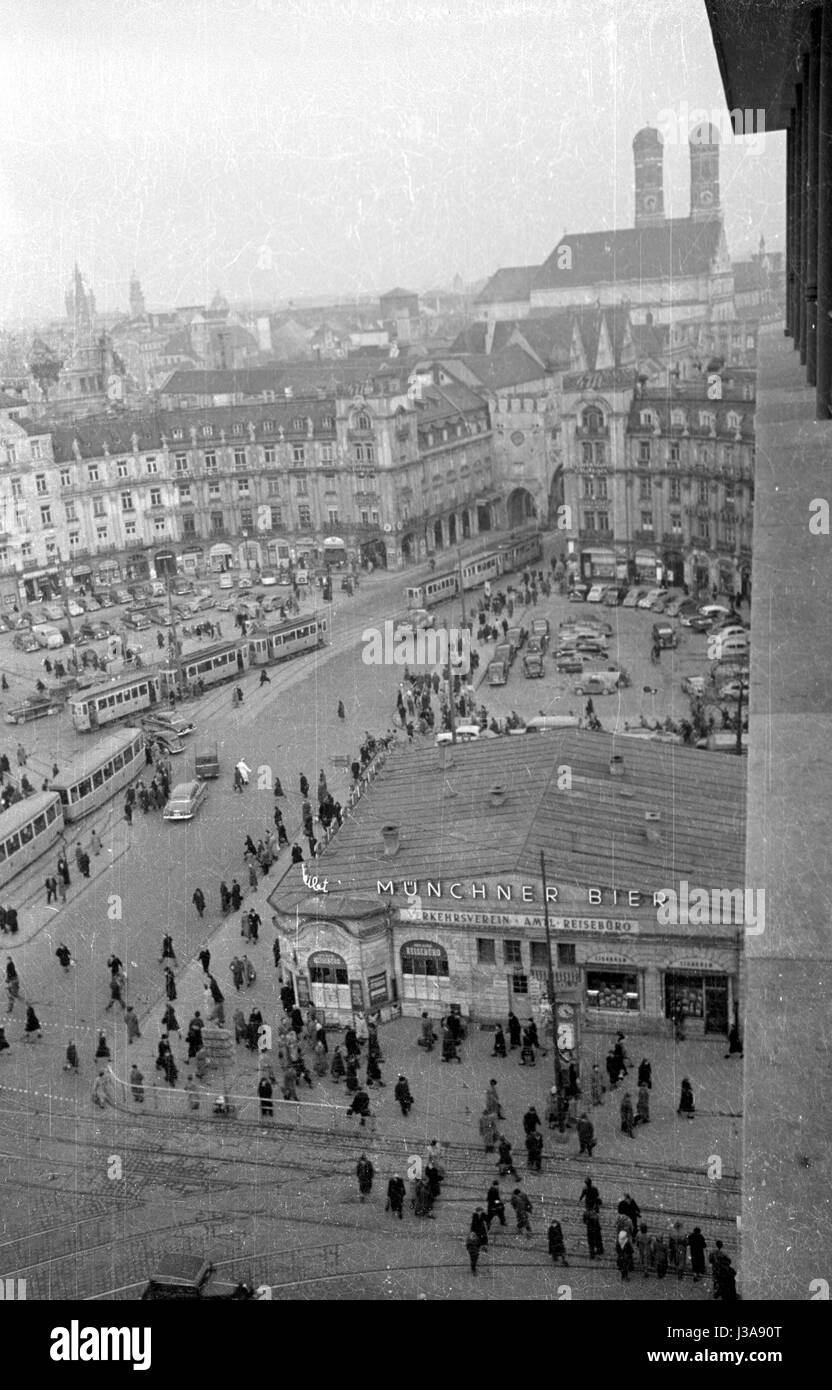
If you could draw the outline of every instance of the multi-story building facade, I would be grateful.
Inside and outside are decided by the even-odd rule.
[[[75,580],[103,583],[182,571],[200,573],[234,567],[265,568],[300,560],[402,565],[500,524],[499,499],[494,484],[491,428],[487,400],[459,382],[407,392],[398,378],[384,377],[355,388],[265,402],[101,416],[50,426],[0,417],[0,495],[5,517],[0,562],[6,606],[58,588],[62,569]]]
[[[564,384],[565,494],[573,527],[569,535],[583,578],[687,584],[693,590],[716,588],[721,592],[738,593],[747,588],[750,572],[754,474],[754,373],[743,369],[703,372],[695,379],[658,384],[633,379],[620,368],[606,372],[569,377]]]

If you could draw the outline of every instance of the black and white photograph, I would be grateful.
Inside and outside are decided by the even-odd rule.
[[[828,1302],[830,1281],[832,699],[829,694],[832,458],[832,0],[124,0],[30,0],[7,11],[0,43],[0,1150],[2,1301],[70,1305],[47,1360],[118,1360],[117,1319],[150,1327],[153,1309],[113,1314],[110,1303],[193,1301],[562,1303],[655,1320],[665,1339],[638,1334],[637,1360],[786,1361],[773,1315],[732,1305]],[[125,1325],[121,1360],[151,1363]],[[686,1341],[692,1319],[712,1340]]]

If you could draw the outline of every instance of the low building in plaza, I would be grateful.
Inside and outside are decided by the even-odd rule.
[[[526,1018],[548,999],[550,952],[556,993],[579,1007],[583,1028],[663,1031],[681,1004],[690,1034],[725,1035],[739,1006],[743,933],[760,921],[760,904],[744,891],[745,767],[742,760],[682,747],[566,728],[546,735],[498,738],[447,748],[405,749],[393,756],[357,802],[342,827],[311,866],[292,866],[271,897],[284,960],[300,1003],[311,1002],[342,1022],[359,1009],[418,1016],[424,1009],[438,1017],[455,1005],[477,1021],[505,1020],[508,1010]],[[541,873],[541,853],[545,856],[546,898]]]

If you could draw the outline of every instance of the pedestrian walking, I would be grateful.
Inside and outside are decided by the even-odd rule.
[[[357,1163],[356,1170],[360,1199],[362,1204],[371,1193],[375,1171],[371,1162],[363,1152]]]
[[[534,1171],[541,1172],[542,1168],[543,1142],[543,1137],[541,1133],[533,1132],[526,1136],[527,1163],[530,1171]]]
[[[521,1045],[522,1031],[520,1021],[513,1012],[509,1012],[507,1025],[508,1029],[510,1046],[512,1051]]]
[[[161,1026],[168,1034],[180,1032],[178,1021],[172,1004],[168,1004],[161,1021]]]
[[[688,1238],[688,1247],[690,1254],[691,1269],[694,1283],[698,1283],[705,1276],[705,1252],[707,1244],[700,1228],[696,1226],[691,1231]]]
[[[655,1239],[655,1266],[658,1279],[662,1279],[666,1276],[668,1267],[668,1250],[663,1236],[660,1233]]]
[[[45,886],[47,894],[46,901],[48,906],[52,901],[57,899],[57,890],[58,886],[57,879],[54,875],[49,875],[45,880]]]
[[[127,1041],[129,1045],[141,1037],[141,1033],[138,1018],[132,1006],[127,1006],[125,1012],[124,1017],[127,1030]]]
[[[339,699],[337,709],[337,717],[342,720],[345,720],[345,708],[342,700]]]
[[[97,830],[93,829],[90,836],[90,846],[94,855],[97,857],[101,853],[102,843],[100,836]],[[53,772],[53,776],[58,774]]]
[[[566,1258],[565,1243],[561,1225],[558,1221],[554,1220],[550,1224],[547,1231],[547,1245],[550,1256],[554,1264],[561,1263],[564,1267],[568,1267],[568,1262]]]
[[[10,1050],[10,1045],[5,1035],[5,1028],[0,1025],[0,1056],[6,1051]]]
[[[111,975],[109,987],[110,989],[110,998],[108,1003],[105,1008],[105,1012],[113,1008],[114,1004],[119,1004],[124,1012],[126,1006],[122,994],[121,975]]]
[[[124,811],[124,818],[128,825],[131,826],[133,817],[133,805],[129,800],[125,800]]]
[[[231,886],[230,895],[232,908],[235,912],[239,911],[242,901],[242,890],[237,879],[234,878]]]
[[[130,1074],[130,1083],[132,1095],[135,1102],[140,1103],[144,1103],[144,1080],[143,1075],[135,1062],[132,1066]]]
[[[485,1109],[491,1112],[496,1116],[497,1120],[501,1120],[505,1118],[498,1096],[496,1079],[491,1079],[486,1093],[485,1102]]]
[[[299,779],[300,793],[302,797],[307,798],[309,791],[309,784],[305,775],[301,774]]]
[[[260,1099],[260,1112],[261,1118],[273,1118],[274,1111],[273,1094],[273,1088],[268,1076],[262,1075],[258,1083],[257,1092]]]
[[[24,746],[22,742],[19,742],[16,749],[17,762],[19,767],[26,767],[27,763],[27,754]]]
[[[209,974],[210,968],[211,953],[206,943],[202,943],[197,954],[197,958],[205,974]]]
[[[637,1124],[647,1124],[650,1120],[650,1094],[647,1086],[640,1086],[638,1092],[635,1122]]]
[[[69,948],[62,942],[55,951],[55,955],[58,959],[61,966],[65,973],[68,973],[73,961]]]
[[[640,1223],[636,1240],[636,1245],[639,1261],[639,1268],[643,1278],[648,1278],[655,1267],[655,1239],[651,1236],[645,1223]]]
[[[172,936],[165,934],[162,941],[161,955],[158,963],[163,963],[167,960],[172,960],[176,965],[176,956],[173,944]]]
[[[205,898],[201,889],[197,886],[192,896],[192,900],[196,909],[200,919],[203,917],[205,909]]]
[[[366,1120],[370,1115],[370,1103],[368,1094],[364,1089],[359,1087],[354,1093],[352,1102],[347,1112],[348,1115],[359,1115],[361,1127],[366,1125]]]
[[[166,966],[164,971],[165,977],[165,990],[166,996],[169,1002],[174,1002],[177,997],[177,992],[174,974],[171,968]]]
[[[481,1243],[474,1229],[470,1229],[465,1240],[466,1248],[469,1258],[472,1276],[477,1276],[477,1266],[482,1247]]]
[[[631,1095],[627,1092],[623,1097],[620,1106],[621,1132],[632,1138],[634,1137],[634,1113]]]
[[[616,1243],[616,1263],[621,1275],[622,1282],[628,1282],[634,1266],[633,1247],[630,1235],[626,1230],[620,1230],[617,1236]]]
[[[530,1220],[530,1216],[532,1209],[532,1202],[520,1187],[515,1187],[511,1199],[511,1204],[515,1212],[517,1233],[524,1231],[529,1238],[532,1234]]]
[[[26,1005],[26,1019],[24,1027],[24,1040],[30,1042],[36,1039],[40,1040],[43,1036],[42,1026],[38,1018],[32,1005]]]
[[[71,882],[68,863],[65,855],[61,854],[58,859],[56,867],[58,876],[68,888]]]
[[[691,1084],[688,1078],[684,1078],[681,1083],[680,1099],[677,1114],[684,1115],[689,1119],[693,1119],[695,1112],[694,1096]]]
[[[67,1046],[65,1056],[65,1061],[63,1065],[63,1070],[78,1073],[80,1065],[77,1049],[74,1041],[70,1041]]]
[[[501,1025],[498,1023],[495,1029],[492,1057],[499,1057],[505,1059],[507,1054],[506,1047],[506,1039]]]
[[[486,1109],[482,1114],[479,1121],[479,1131],[484,1143],[485,1153],[494,1153],[498,1138],[498,1127],[497,1118],[494,1112]]]
[[[512,1176],[516,1178],[518,1175],[513,1163],[512,1149],[511,1145],[504,1135],[498,1137],[498,1164],[500,1176]]]
[[[541,1120],[536,1109],[532,1104],[523,1117],[523,1127],[525,1135],[529,1135],[535,1132],[541,1125]]]
[[[97,1043],[95,1053],[95,1060],[110,1059],[111,1055],[107,1040],[106,1034],[103,1030],[99,1030],[97,1037]]]
[[[595,1137],[594,1128],[586,1113],[582,1113],[577,1124],[577,1133],[579,1141],[579,1154],[587,1153],[591,1157],[597,1142]]]
[[[404,1182],[399,1174],[393,1174],[388,1183],[386,1209],[403,1221],[403,1212],[406,1190]]]
[[[339,1084],[346,1074],[346,1068],[343,1054],[340,1045],[336,1045],[334,1049],[330,1067],[330,1075],[334,1083]]]

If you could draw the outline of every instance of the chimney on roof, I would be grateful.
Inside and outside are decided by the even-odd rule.
[[[400,846],[399,826],[395,824],[390,824],[382,827],[381,831],[384,847],[385,856],[391,857],[397,854]]]
[[[645,812],[645,830],[646,838],[649,843],[659,843],[661,838],[660,833],[661,812],[653,810],[649,810]]]
[[[610,776],[617,777],[623,776],[625,772],[625,768],[623,755],[617,754],[613,754],[610,759],[609,768]]]

